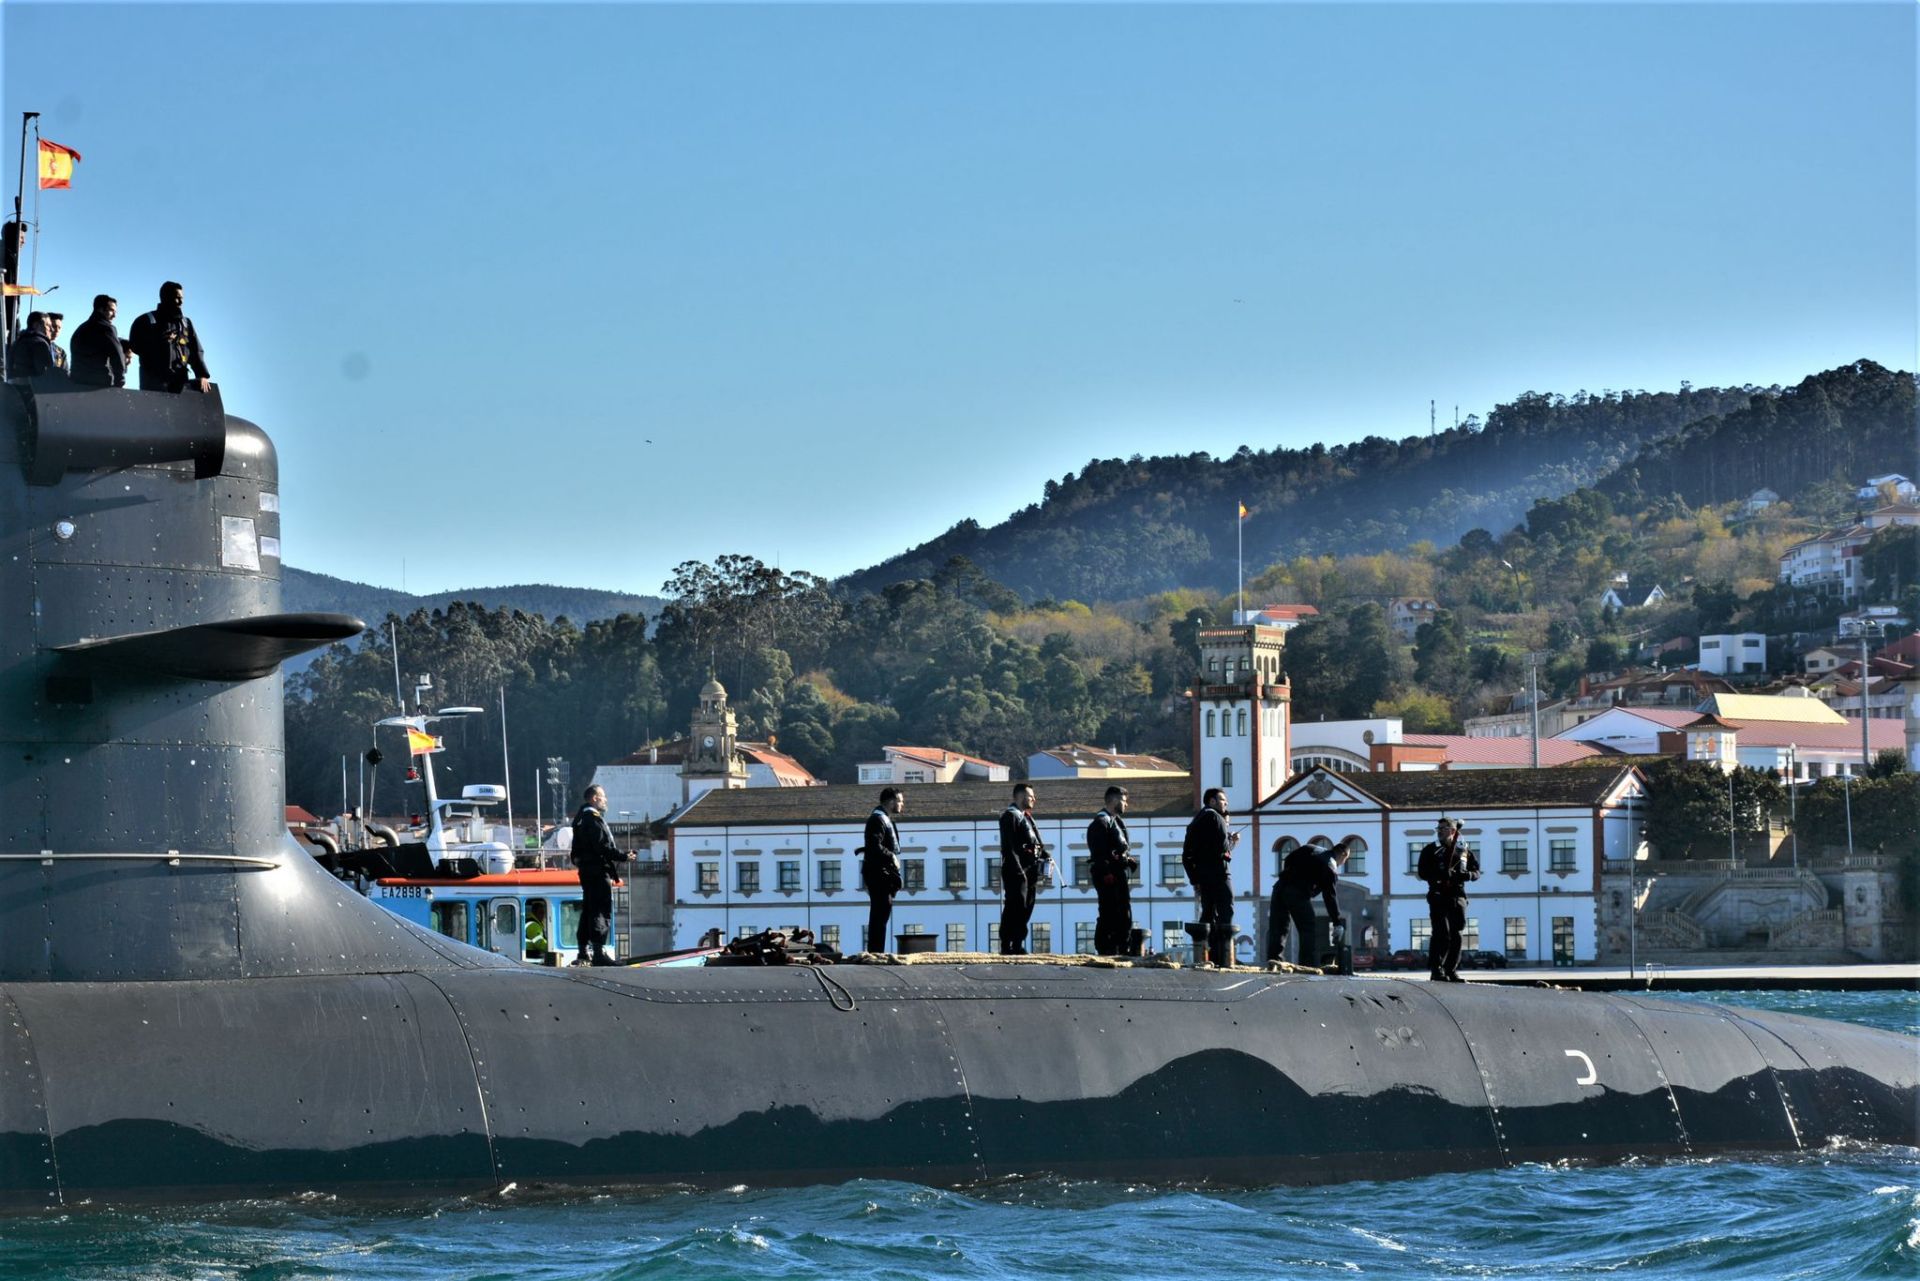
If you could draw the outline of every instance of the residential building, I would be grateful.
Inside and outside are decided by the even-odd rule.
[[[1337,773],[1346,773],[1531,767],[1533,758],[1531,740],[1525,737],[1470,735],[1407,734],[1400,718],[1373,718],[1360,720],[1293,723],[1289,739],[1292,774],[1303,774],[1317,767]],[[1558,766],[1604,754],[1604,748],[1542,736],[1540,743],[1540,766]]]
[[[1081,779],[1090,778],[1119,779],[1185,776],[1187,771],[1176,763],[1152,755],[1124,753],[1077,743],[1067,743],[1031,754],[1027,761],[1027,778],[1032,779]]]
[[[1401,639],[1408,641],[1415,640],[1419,627],[1434,620],[1439,610],[1438,601],[1431,597],[1395,597],[1388,602],[1387,615],[1390,626]]]
[[[1501,951],[1516,961],[1589,962],[1596,956],[1596,904],[1602,861],[1625,858],[1638,845],[1644,820],[1644,781],[1635,769],[1612,767],[1350,774],[1319,769],[1293,779],[1254,815],[1254,847],[1265,859],[1259,870],[1270,881],[1276,860],[1297,845],[1347,840],[1355,851],[1337,895],[1362,947],[1425,950],[1431,930],[1424,885],[1414,874],[1418,856],[1441,816],[1465,819],[1461,838],[1477,851],[1484,872],[1471,891],[1465,947]]]
[[[1625,575],[1616,575],[1614,581],[1603,594],[1598,603],[1601,608],[1616,611],[1638,607],[1647,607],[1662,603],[1668,598],[1662,587],[1656,584],[1644,592],[1639,592],[1630,584]]]
[[[1718,676],[1733,674],[1763,674],[1767,668],[1765,635],[1757,633],[1703,635],[1699,638],[1698,655],[1698,670]]]
[[[1780,501],[1780,495],[1775,491],[1764,487],[1753,491],[1745,501],[1743,509],[1745,515],[1751,516]]]
[[[1781,555],[1778,580],[1794,587],[1816,589],[1849,598],[1859,593],[1858,554],[1871,538],[1872,530],[1865,524],[1857,523],[1820,534],[1793,544]]]
[[[1802,689],[1779,695],[1718,695],[1689,710],[1616,707],[1564,732],[1562,737],[1628,755],[1689,755],[1690,746],[1697,755],[1702,745],[1689,742],[1689,733],[1731,735],[1730,741],[1717,741],[1711,757],[1807,779],[1853,773],[1862,765],[1862,722],[1839,714]],[[1868,721],[1869,751],[1906,747],[1902,720],[1885,718]],[[1711,718],[1713,726],[1697,728],[1703,717]]]
[[[1892,473],[1868,479],[1856,492],[1856,499],[1861,502],[1882,503],[1889,497],[1896,503],[1912,503],[1920,494],[1914,483],[1902,475]]]
[[[1887,604],[1867,605],[1839,616],[1836,625],[1837,640],[1856,640],[1865,637],[1871,639],[1880,637],[1888,629],[1903,629],[1911,625],[1911,621],[1895,605]]]
[[[858,782],[863,785],[938,783],[947,784],[962,780],[1004,782],[1010,778],[1009,766],[944,749],[906,746],[883,746],[883,761],[858,764]]]
[[[1810,676],[1816,676],[1831,672],[1849,660],[1849,656],[1829,647],[1820,647],[1809,651],[1802,658],[1804,672]]]
[[[1468,718],[1462,723],[1467,737],[1496,739],[1507,738],[1528,738],[1535,733],[1536,718],[1529,709],[1526,692],[1522,691],[1511,698],[1505,711],[1484,716]],[[1537,722],[1539,736],[1553,737],[1566,728],[1579,722],[1570,699],[1558,699],[1541,702]]]

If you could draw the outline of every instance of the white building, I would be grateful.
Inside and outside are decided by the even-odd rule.
[[[1858,640],[1862,638],[1880,638],[1888,628],[1904,629],[1911,621],[1893,604],[1866,605],[1839,616],[1836,623],[1837,637],[1841,640]]]
[[[1614,708],[1564,732],[1562,738],[1594,744],[1625,755],[1689,755],[1689,735],[1710,732],[1694,728],[1704,715],[1714,718],[1714,732],[1733,736],[1726,745],[1739,765],[1779,772],[1803,780],[1854,773],[1863,762],[1861,721],[1842,716],[1805,691],[1776,696],[1717,694],[1690,711],[1625,707]],[[1898,719],[1878,719],[1868,722],[1869,751],[1905,747],[1903,723]]]
[[[1117,779],[1185,777],[1188,772],[1176,763],[1152,755],[1123,753],[1076,743],[1067,743],[1031,754],[1027,761],[1027,778],[1032,779]]]
[[[1879,502],[1890,494],[1896,504],[1912,502],[1920,493],[1912,481],[1900,474],[1886,474],[1871,478],[1856,491],[1856,499],[1861,502]]]
[[[1411,771],[1461,769],[1506,769],[1532,766],[1534,744],[1530,738],[1509,736],[1414,734],[1404,732],[1401,718],[1372,718],[1359,720],[1295,723],[1290,730],[1290,759],[1293,774],[1303,774],[1319,766],[1335,772]],[[1545,721],[1538,745],[1540,766],[1558,766],[1599,755],[1602,750],[1585,743],[1555,739],[1547,734]]]
[[[1837,593],[1843,598],[1852,598],[1860,593],[1859,552],[1871,540],[1873,529],[1862,522],[1827,532],[1791,545],[1780,557],[1778,580],[1796,587],[1814,587]]]
[[[1305,621],[1318,617],[1320,613],[1315,606],[1300,604],[1270,604],[1254,610],[1236,610],[1232,612],[1232,619],[1235,626],[1254,625],[1275,628],[1285,632]]]
[[[1757,633],[1702,635],[1699,639],[1698,670],[1721,676],[1732,674],[1765,673],[1767,664],[1765,635]]]
[[[1345,840],[1360,852],[1348,863],[1340,898],[1361,946],[1373,930],[1377,948],[1425,950],[1431,935],[1424,884],[1414,875],[1419,853],[1442,816],[1464,819],[1462,838],[1479,854],[1483,876],[1470,890],[1465,947],[1502,951],[1512,960],[1589,962],[1596,957],[1596,908],[1602,859],[1625,859],[1638,842],[1644,819],[1644,780],[1631,766],[1581,768],[1343,774],[1322,770],[1294,779],[1263,805],[1254,822],[1256,849],[1267,851],[1260,872],[1270,886],[1275,856],[1295,845]]]
[[[804,927],[843,951],[861,950],[868,909],[857,853],[879,789],[849,785],[831,785],[799,791],[714,790],[701,797],[672,822],[668,852],[674,946],[692,946],[711,928],[731,939],[770,928]],[[890,929],[896,934],[933,935],[938,951],[998,952],[1001,900],[998,816],[1010,800],[1011,784],[959,781],[946,786],[911,789],[898,823],[904,888],[894,902]],[[1184,925],[1198,914],[1179,859],[1185,832],[1195,810],[1191,777],[1182,775],[1120,781],[1130,792],[1129,830],[1142,867],[1132,896],[1135,925],[1148,930],[1151,950],[1170,951],[1188,946]],[[1035,820],[1055,860],[1055,877],[1040,889],[1029,946],[1033,952],[1091,952],[1098,903],[1087,875],[1086,830],[1113,781],[1039,780]],[[1250,859],[1236,868],[1237,921],[1245,933],[1255,920],[1256,870]]]
[[[948,784],[963,780],[974,781],[1003,782],[1010,778],[1009,768],[1005,765],[944,749],[907,746],[883,746],[883,761],[858,764],[858,780],[861,785],[912,784],[933,783]]]

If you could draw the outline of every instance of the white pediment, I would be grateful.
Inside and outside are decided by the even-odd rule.
[[[1311,771],[1291,780],[1259,807],[1263,813],[1284,812],[1291,809],[1357,806],[1378,810],[1381,803],[1364,793],[1344,775],[1317,767]]]

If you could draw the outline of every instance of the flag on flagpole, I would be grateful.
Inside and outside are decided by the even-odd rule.
[[[1249,510],[1243,502],[1238,503],[1238,515],[1241,520],[1246,519],[1249,514]]]
[[[48,140],[39,139],[38,164],[39,185],[41,189],[70,189],[75,164],[81,161],[81,154],[76,150]]]
[[[439,740],[433,736],[408,726],[407,733],[410,755],[430,754],[440,749]]]

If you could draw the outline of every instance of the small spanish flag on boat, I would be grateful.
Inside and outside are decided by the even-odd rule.
[[[75,164],[81,161],[81,154],[76,150],[48,140],[39,139],[38,163],[39,185],[40,189],[70,189]]]
[[[1238,502],[1238,517],[1243,520],[1249,515],[1249,510],[1243,502]]]
[[[437,738],[422,731],[409,727],[407,732],[410,755],[428,754],[439,750],[440,743]]]

